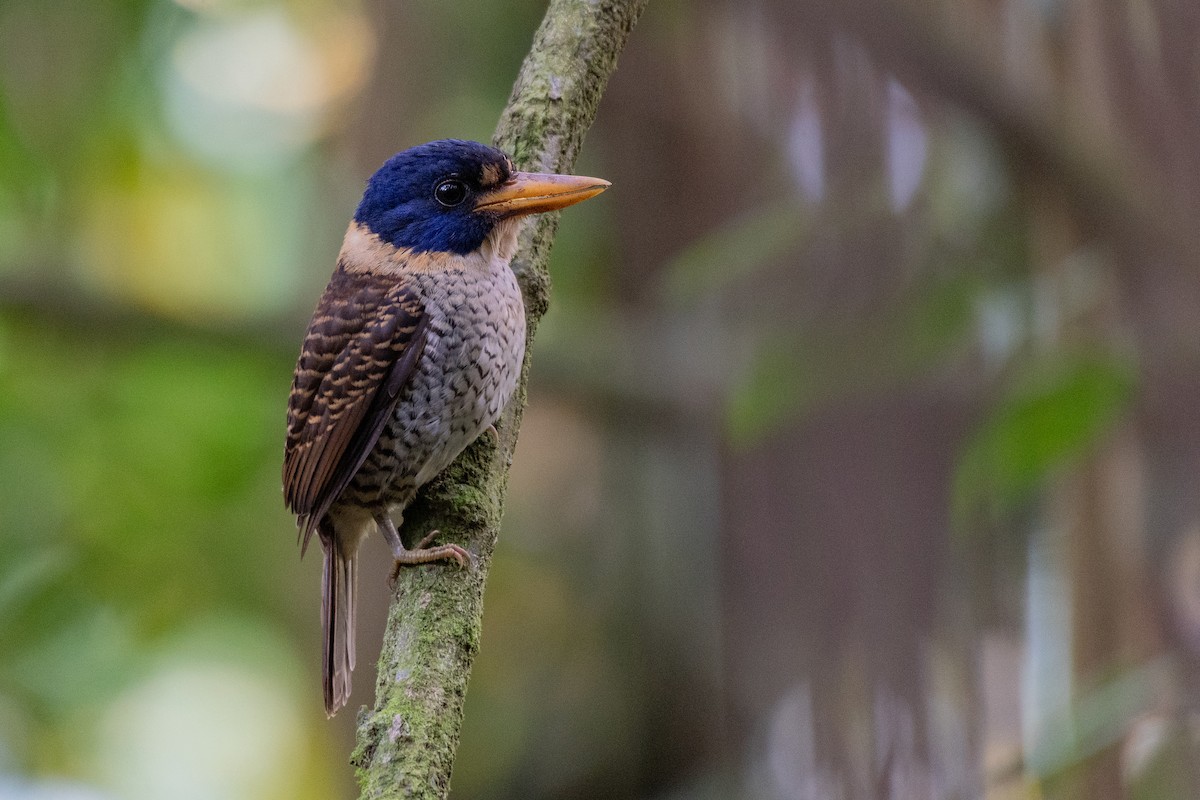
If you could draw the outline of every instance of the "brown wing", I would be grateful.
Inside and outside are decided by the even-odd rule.
[[[302,347],[289,399],[287,439],[283,470],[284,502],[297,517],[304,548],[320,520],[353,477],[375,444],[424,348],[428,321],[419,300],[410,287],[392,277],[348,273],[339,268],[321,298]]]

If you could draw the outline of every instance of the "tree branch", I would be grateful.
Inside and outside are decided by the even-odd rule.
[[[549,278],[546,263],[559,215],[548,214],[535,217],[522,233],[520,249],[513,265],[525,295],[528,330],[526,354],[516,395],[496,424],[497,436],[484,435],[421,494],[405,513],[405,533],[411,540],[434,528],[443,532],[439,540],[460,542],[474,554],[473,569],[458,571],[441,565],[402,570],[391,606],[380,659],[374,709],[359,716],[357,746],[351,760],[358,769],[363,798],[446,797],[459,738],[466,687],[480,636],[484,584],[498,533],[511,461],[526,397],[529,351],[539,322],[548,305]],[[494,136],[495,144],[510,154],[521,169],[570,172],[619,55],[647,0],[551,0]]]

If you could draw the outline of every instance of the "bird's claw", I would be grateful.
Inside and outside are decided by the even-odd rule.
[[[484,432],[487,436],[489,433],[491,437],[493,437],[496,443],[499,444],[500,438],[498,431],[493,423],[487,427]]]
[[[416,546],[415,551],[425,550],[433,541],[436,537],[440,535],[440,531],[435,529],[429,532]]]
[[[446,560],[455,560],[460,568],[466,568],[472,563],[471,553],[461,546],[453,543],[429,547],[433,540],[441,533],[434,529],[428,534],[412,549],[403,549],[397,552],[393,551],[394,562],[389,578],[389,586],[394,587],[403,566],[417,565]]]

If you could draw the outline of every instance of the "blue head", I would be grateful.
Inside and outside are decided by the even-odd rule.
[[[411,148],[393,156],[370,178],[354,219],[385,241],[414,252],[443,252],[466,254],[478,249],[503,215],[476,207],[481,199],[512,180],[513,170],[509,158],[498,150],[476,142],[457,140],[438,140]]]
[[[411,148],[392,157],[370,178],[354,218],[355,222],[391,245],[418,253],[438,252],[465,255],[479,249],[498,224],[506,219],[560,209],[597,195],[610,185],[606,180],[588,177],[555,174],[515,172],[508,157],[498,150],[472,141],[439,140]]]

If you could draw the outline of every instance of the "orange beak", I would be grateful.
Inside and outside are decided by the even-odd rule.
[[[504,217],[513,217],[561,209],[590,198],[602,192],[611,185],[608,181],[591,177],[556,174],[515,172],[508,182],[479,197],[472,211],[491,213]]]

